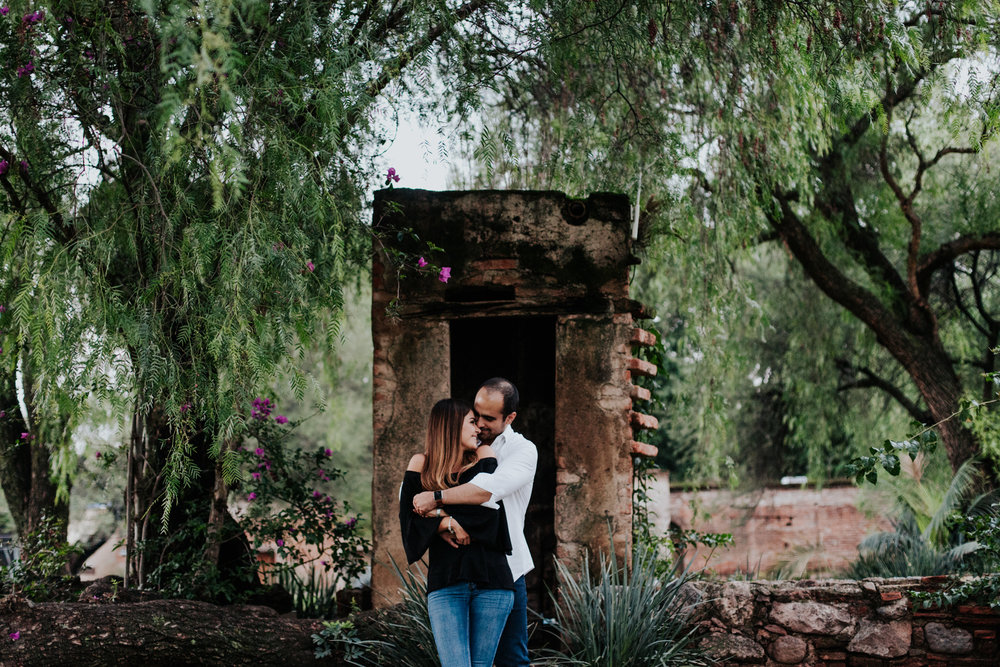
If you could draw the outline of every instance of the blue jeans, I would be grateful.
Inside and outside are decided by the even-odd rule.
[[[525,667],[529,665],[527,621],[527,599],[525,579],[522,575],[515,583],[514,604],[506,623],[497,651],[495,661],[496,667]]]
[[[514,593],[506,589],[480,589],[476,584],[464,582],[431,592],[428,596],[428,609],[435,642],[442,667],[491,667],[499,639],[513,604]]]

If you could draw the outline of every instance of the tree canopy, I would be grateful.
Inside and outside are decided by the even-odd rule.
[[[735,1],[700,3],[589,3],[549,17],[555,33],[574,37],[550,42],[501,90],[505,114],[494,115],[478,151],[487,183],[534,184],[568,190],[635,189],[641,174],[647,245],[646,270],[673,284],[669,301],[656,303],[668,324],[681,317],[688,354],[737,360],[746,342],[771,338],[782,367],[835,379],[822,399],[808,404],[816,415],[846,392],[881,392],[917,423],[937,426],[953,468],[980,452],[1000,461],[996,435],[971,432],[957,416],[975,400],[979,405],[995,396],[995,386],[982,374],[995,371],[1000,301],[995,272],[1000,255],[993,163],[998,118],[997,7],[991,2],[775,2]],[[832,430],[815,432],[818,421],[781,407],[783,438],[828,437]],[[709,362],[697,376],[705,406],[723,396],[717,387],[725,368]],[[841,312],[810,329],[817,290]],[[791,407],[799,400],[788,372],[772,399]],[[779,280],[761,280],[763,267]]]

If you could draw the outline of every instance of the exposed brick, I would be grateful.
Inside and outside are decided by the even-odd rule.
[[[643,443],[632,440],[630,443],[632,453],[636,455],[644,456],[652,458],[658,455],[658,448],[647,443]]]
[[[470,269],[481,271],[500,270],[514,270],[518,268],[519,264],[518,259],[490,259],[488,260],[482,260],[470,263]]]
[[[634,345],[651,346],[655,345],[656,339],[653,334],[640,328],[635,328],[633,332],[630,343]]]
[[[631,425],[635,428],[650,430],[655,430],[659,428],[659,423],[656,417],[633,411],[630,414],[630,419]]]
[[[638,386],[634,385],[630,385],[630,397],[634,400],[650,400],[651,396],[650,390],[643,387]]]
[[[951,579],[948,575],[933,575],[931,576],[927,576],[921,577],[921,583],[925,584],[936,585],[946,583]]]
[[[890,591],[881,593],[881,599],[886,602],[891,601],[899,600],[903,597],[901,592],[897,591]]]
[[[973,634],[975,639],[980,640],[996,640],[996,632],[992,630],[975,630]]]
[[[629,371],[636,374],[652,377],[656,376],[657,372],[657,366],[644,360],[633,358],[629,358],[626,365]]]
[[[842,651],[823,651],[818,653],[819,658],[824,661],[847,661],[847,653]]]
[[[989,607],[972,605],[960,605],[957,610],[959,614],[988,615],[994,615],[995,612]]]

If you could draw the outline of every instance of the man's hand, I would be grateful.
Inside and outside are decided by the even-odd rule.
[[[422,516],[429,516],[437,506],[433,492],[425,491],[415,495],[413,499],[413,504],[414,512]]]

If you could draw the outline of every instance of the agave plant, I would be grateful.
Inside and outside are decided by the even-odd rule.
[[[602,554],[598,576],[590,576],[589,557],[584,556],[580,576],[575,578],[563,562],[556,560],[559,591],[552,594],[556,609],[556,627],[561,648],[547,650],[541,660],[532,664],[609,666],[620,667],[656,665],[706,665],[712,662],[693,642],[694,627],[689,622],[695,601],[685,585],[686,575],[677,569],[665,580],[656,575],[656,559],[645,550],[634,553],[631,571],[620,568],[613,552],[608,558]]]
[[[846,574],[852,578],[908,576],[922,576],[953,573],[961,570],[965,559],[980,548],[977,542],[967,540],[963,533],[954,529],[950,517],[957,513],[968,517],[996,512],[991,506],[998,498],[997,490],[981,491],[982,477],[974,460],[965,461],[945,488],[936,484],[925,475],[926,459],[918,457],[904,479],[892,485],[899,511],[893,531],[873,534],[859,544],[859,559],[850,565]]]

